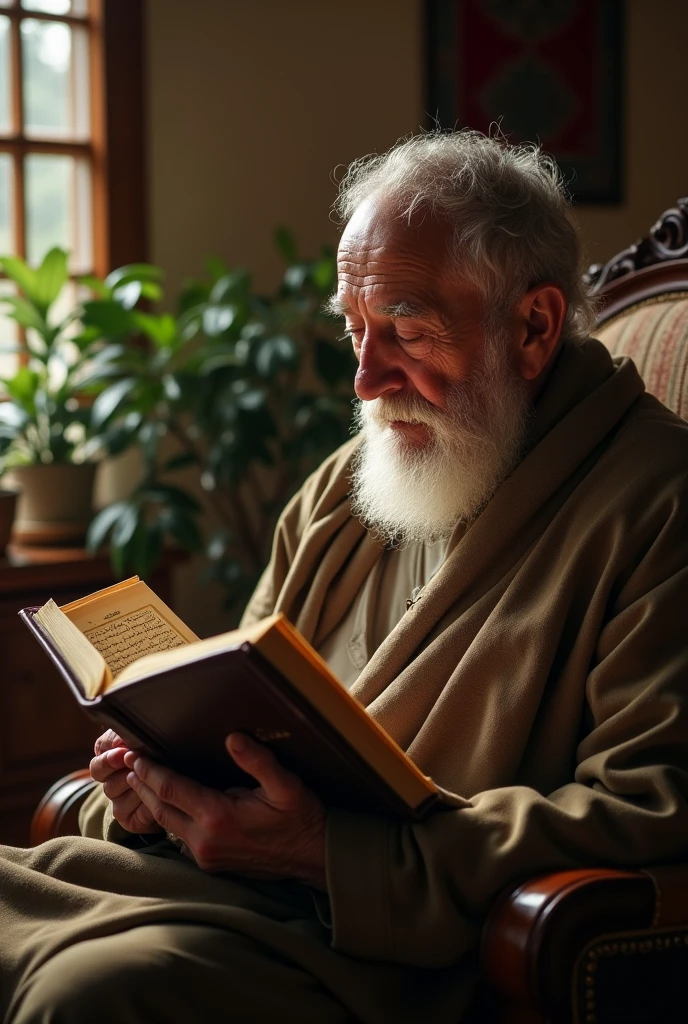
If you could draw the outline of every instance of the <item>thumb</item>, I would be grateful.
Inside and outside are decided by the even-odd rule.
[[[238,767],[254,778],[260,785],[268,802],[277,805],[289,804],[301,788],[301,781],[296,775],[281,766],[270,749],[241,733],[233,733],[226,738],[226,748]]]

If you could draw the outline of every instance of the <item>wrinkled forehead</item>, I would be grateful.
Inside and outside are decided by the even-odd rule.
[[[456,271],[450,264],[449,246],[451,235],[448,225],[418,212],[411,220],[399,216],[398,211],[380,202],[368,201],[359,206],[344,229],[338,251],[338,295],[352,306],[358,297],[366,296],[388,305],[406,301],[423,305],[436,304],[443,285],[450,279],[456,281]]]
[[[431,216],[430,212],[418,210],[409,218],[400,214],[397,208],[390,203],[370,198],[359,205],[344,228],[338,248],[338,266],[342,269],[348,264],[364,265],[369,262],[410,260],[414,263],[425,264],[436,273],[444,273],[448,266],[451,237],[451,232],[448,224]]]

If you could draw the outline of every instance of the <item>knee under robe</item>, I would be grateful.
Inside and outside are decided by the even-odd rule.
[[[54,840],[30,850],[0,847],[0,1019],[9,1024],[175,1024],[199,1021],[292,1021],[334,1024],[356,1021],[383,1022],[452,1021],[471,995],[470,969],[431,972],[366,961],[333,951],[329,928],[318,919],[309,889],[292,882],[254,882],[202,872],[165,840],[139,851],[101,840],[74,837]],[[434,982],[445,1010],[433,1003]]]

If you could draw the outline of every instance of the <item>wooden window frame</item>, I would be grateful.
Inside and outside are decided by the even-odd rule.
[[[23,161],[27,153],[62,154],[86,158],[91,166],[91,189],[93,272],[100,276],[125,263],[146,261],[148,249],[145,150],[144,15],[141,0],[87,0],[87,10],[84,16],[56,15],[25,9],[16,0],[12,6],[0,8],[0,13],[10,19],[11,32],[13,124],[23,126],[22,95],[22,61],[20,23],[26,18],[48,22],[59,22],[84,28],[89,32],[90,134],[85,142],[35,139],[19,131],[0,135],[0,153],[9,153],[13,159],[13,222],[16,255],[25,256],[26,229]]]

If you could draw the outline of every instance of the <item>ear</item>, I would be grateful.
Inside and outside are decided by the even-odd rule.
[[[531,288],[516,305],[514,312],[517,323],[517,346],[515,357],[518,372],[524,380],[535,381],[549,364],[560,339],[568,306],[567,301],[561,288],[557,285],[545,283]]]

